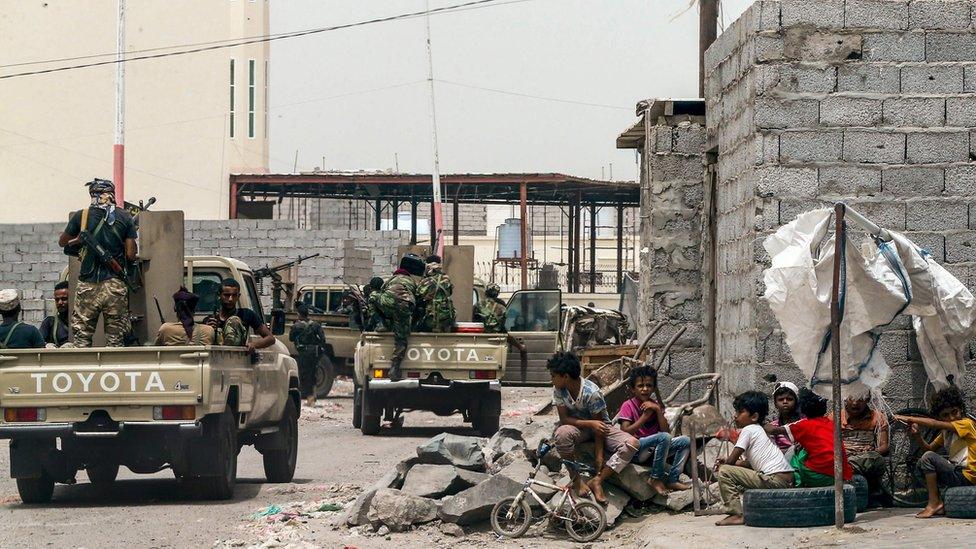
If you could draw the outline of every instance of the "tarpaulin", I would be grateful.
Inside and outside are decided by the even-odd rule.
[[[883,328],[901,314],[911,315],[920,353],[928,376],[936,387],[945,387],[949,375],[960,381],[965,369],[963,350],[976,331],[976,300],[963,284],[935,261],[930,254],[899,233],[890,230],[890,242],[868,237],[858,245],[849,237],[842,248],[840,298],[842,316],[841,331],[842,395],[862,395],[879,386],[888,378],[891,371],[878,348]],[[810,381],[811,387],[823,396],[830,396],[832,380],[830,358],[830,300],[834,259],[834,235],[829,232],[833,210],[823,209],[804,213],[765,239],[764,246],[771,257],[771,266],[764,271],[765,297],[780,324],[795,362]]]

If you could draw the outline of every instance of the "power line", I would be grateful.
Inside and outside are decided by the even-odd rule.
[[[421,11],[401,14],[351,23],[274,35],[264,35],[230,42],[220,41],[205,43],[187,50],[130,57],[120,60],[114,59],[103,61],[16,73],[0,76],[0,79],[5,79],[67,71],[134,61],[163,58],[217,50],[246,45],[298,37],[392,21],[414,18],[431,14],[446,13],[482,7],[498,0],[473,0],[468,2]],[[59,62],[59,60],[28,62],[0,67],[6,68],[31,64]],[[182,46],[174,46],[141,51],[154,51],[160,49],[169,49]],[[530,0],[511,0],[503,4],[522,2]],[[109,54],[98,54],[90,57],[101,57]],[[86,58],[91,56],[81,56]]]
[[[523,93],[484,87],[445,80],[438,79],[435,81],[445,84],[466,88],[507,95],[547,101],[587,106],[623,110],[632,112],[633,108],[614,105],[587,102],[558,98],[534,95]]]

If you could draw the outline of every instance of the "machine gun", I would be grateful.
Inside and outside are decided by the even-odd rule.
[[[304,256],[299,255],[297,259],[289,262],[273,266],[265,266],[254,271],[253,275],[257,282],[263,287],[263,280],[270,277],[272,286],[272,303],[271,320],[272,332],[278,335],[284,331],[285,311],[285,304],[282,298],[283,282],[280,272],[288,269],[305,261],[319,256],[321,254],[317,253],[312,255]]]

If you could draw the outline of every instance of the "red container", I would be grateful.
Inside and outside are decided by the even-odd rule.
[[[484,333],[484,324],[480,322],[458,322],[456,333]]]

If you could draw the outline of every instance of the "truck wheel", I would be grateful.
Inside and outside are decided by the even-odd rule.
[[[383,408],[380,402],[372,402],[378,399],[374,396],[371,397],[367,387],[360,388],[361,396],[361,432],[365,435],[374,435],[378,434],[380,430],[381,416]]]
[[[42,473],[42,478],[17,479],[17,484],[18,492],[23,503],[28,504],[39,504],[48,503],[52,500],[54,487],[54,481],[46,473]]]
[[[90,481],[93,484],[106,484],[114,482],[116,479],[120,468],[119,464],[113,464],[103,463],[86,467],[86,471]]]
[[[495,434],[499,429],[501,410],[501,394],[493,393],[483,399],[473,420],[473,427],[483,436],[489,437]]]
[[[316,370],[314,391],[317,398],[324,398],[330,393],[334,383],[336,375],[335,368],[330,358],[327,354],[323,354],[318,363]]]
[[[287,445],[285,449],[268,450],[263,453],[263,459],[265,474],[268,481],[274,483],[282,483],[289,482],[293,479],[297,461],[298,447],[298,412],[294,401],[290,396],[286,403],[284,413],[279,425],[279,430],[283,435]]]
[[[352,424],[355,429],[359,429],[362,424],[362,389],[358,387],[354,388],[353,405],[353,413]]]
[[[206,441],[205,445],[211,450],[215,462],[221,465],[221,475],[212,477],[206,477],[199,479],[200,494],[206,499],[222,500],[232,498],[236,481],[238,448],[236,433],[236,424],[234,413],[228,408],[222,414],[207,416],[204,420],[204,436]]]

